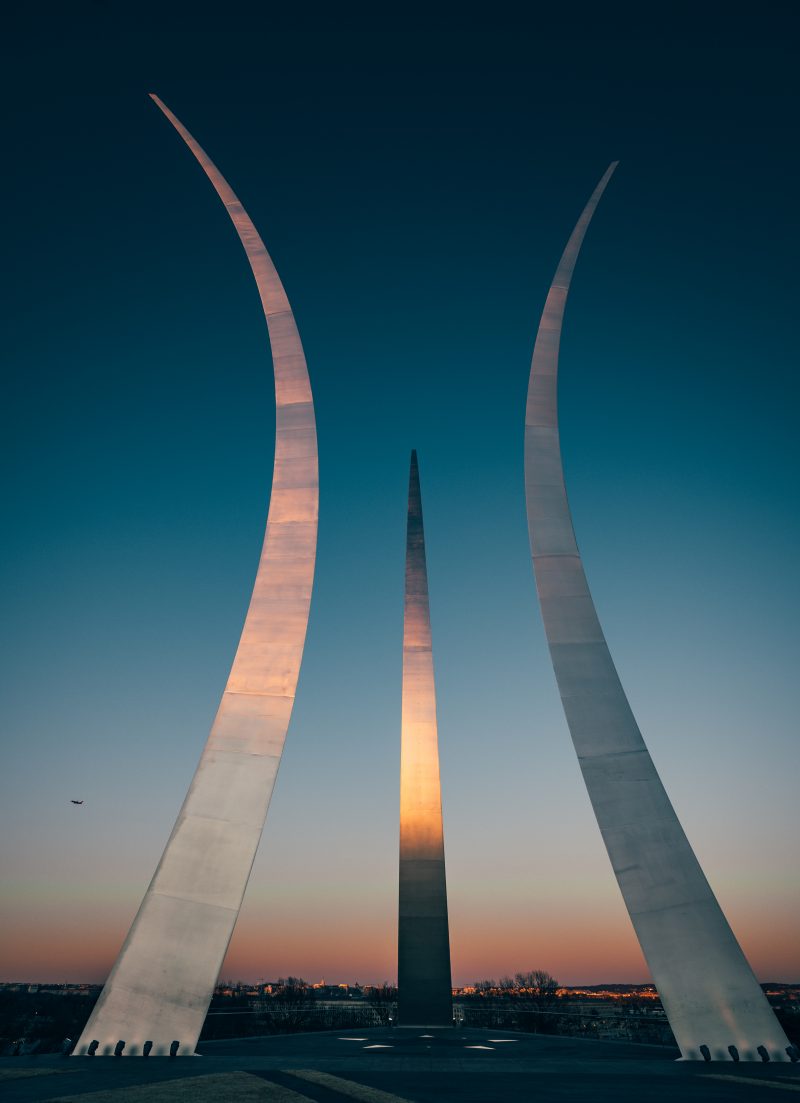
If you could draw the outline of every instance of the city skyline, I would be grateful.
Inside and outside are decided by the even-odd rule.
[[[621,163],[574,280],[562,355],[563,445],[573,511],[600,617],[654,759],[718,898],[760,980],[797,980],[797,889],[793,875],[797,547],[793,186],[797,152],[786,147],[781,47],[751,45],[756,60],[742,73],[740,44],[718,41],[710,55],[684,50],[680,83],[666,46],[624,54],[618,76],[584,44],[569,59],[573,91],[556,103],[549,60],[528,90],[529,61],[507,36],[461,38],[443,68],[461,98],[449,93],[440,56],[409,62],[384,39],[367,56],[341,38],[305,100],[290,79],[297,38],[260,80],[237,72],[234,53],[208,33],[192,40],[213,78],[129,53],[87,55],[86,74],[45,73],[12,122],[6,301],[12,366],[3,448],[12,479],[3,567],[3,926],[0,978],[104,980],[134,915],[208,731],[241,626],[265,517],[273,417],[256,302],[232,233],[214,197],[186,187],[185,152],[154,125],[146,91],[154,85],[219,161],[272,249],[302,328],[317,405],[322,469],[319,561],[306,658],[270,819],[222,976],[316,975],[338,969],[365,982],[394,978],[403,522],[407,453],[414,444],[425,458],[427,547],[431,574],[454,984],[540,966],[565,983],[648,980],[570,749],[530,578],[521,469],[524,397],[533,336],[555,260],[592,183],[613,156]],[[621,559],[612,529],[636,517],[637,555]],[[654,76],[635,104],[624,96],[646,61]],[[607,79],[590,120],[581,114],[599,75]],[[479,58],[487,58],[488,78],[470,86]],[[597,375],[611,370],[616,384],[602,395]]]

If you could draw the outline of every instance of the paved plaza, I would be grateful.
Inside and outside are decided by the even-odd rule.
[[[675,1049],[485,1030],[406,1028],[306,1034],[200,1044],[201,1056],[193,1058],[64,1058],[52,1056],[0,1059],[0,1095],[5,1103],[36,1103],[47,1100],[62,1103],[215,1103],[227,1100],[258,1103],[446,1103],[503,1103],[507,1100],[560,1101],[679,1103],[771,1100],[778,1103],[783,1093],[800,1093],[800,1065],[677,1062]]]

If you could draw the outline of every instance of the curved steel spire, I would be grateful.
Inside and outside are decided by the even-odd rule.
[[[656,770],[627,701],[598,620],[575,539],[563,475],[557,412],[557,384],[559,344],[570,279],[588,225],[617,163],[608,168],[586,206],[568,242],[546,300],[533,355],[527,403],[525,435],[526,496],[533,565],[545,629],[563,706],[590,799],[633,925],[684,1058],[700,1059],[703,1045],[714,1059],[730,1059],[733,1045],[743,1060],[761,1060],[757,1047],[764,1046],[772,1060],[787,1060],[788,1042],[734,936],[692,850]]]
[[[172,1042],[180,1042],[180,1054],[193,1053],[236,921],[265,820],[291,714],[305,640],[315,564],[318,511],[318,457],[313,402],[302,346],[286,294],[263,242],[233,191],[196,141],[156,95],[151,96],[194,154],[222,201],[238,233],[257,284],[268,327],[275,376],[276,422],[274,470],[266,532],[248,612],[222,701],[183,806],[152,881],[96,1007],[75,1049],[83,1054],[93,1039],[99,1041],[98,1053],[111,1053],[119,1040],[125,1040],[125,1055],[141,1053],[144,1042],[151,1041],[153,1055],[168,1053]]]

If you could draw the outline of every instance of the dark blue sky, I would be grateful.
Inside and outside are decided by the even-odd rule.
[[[322,488],[318,572],[297,707],[261,853],[228,962],[241,975],[393,976],[404,524],[409,449],[419,449],[427,533],[456,980],[541,966],[568,982],[646,977],[582,787],[546,652],[529,562],[522,479],[522,429],[530,356],[547,285],[578,213],[610,160],[621,161],[588,235],[573,284],[562,351],[562,444],[578,539],[612,650],[650,748],[724,907],[760,975],[796,980],[800,961],[790,943],[794,889],[798,536],[797,479],[798,29],[789,5],[765,5],[746,17],[727,4],[673,14],[572,7],[561,15],[496,11],[480,20],[301,13],[292,24],[245,6],[169,14],[99,2],[17,17],[5,26],[2,304],[5,360],[2,440],[7,532],[2,548],[3,825],[11,900],[1,976],[103,978],[156,863],[209,728],[241,627],[266,515],[274,421],[270,362],[255,288],[233,230],[204,176],[146,95],[157,91],[217,162],[260,229],[286,285],[306,349],[318,418]],[[86,797],[79,817],[67,801]]]

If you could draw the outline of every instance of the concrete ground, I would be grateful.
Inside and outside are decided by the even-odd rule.
[[[180,1103],[215,1103],[233,1100],[249,1103],[427,1103],[504,1103],[508,1100],[561,1101],[585,1100],[594,1103],[693,1103],[701,1100],[710,1103],[757,1103],[762,1099],[779,1103],[782,1093],[800,1093],[800,1065],[675,1062],[675,1051],[666,1048],[472,1029],[388,1028],[271,1037],[201,1044],[199,1058],[68,1058],[48,1057],[0,1058],[0,1097],[4,1103]]]

